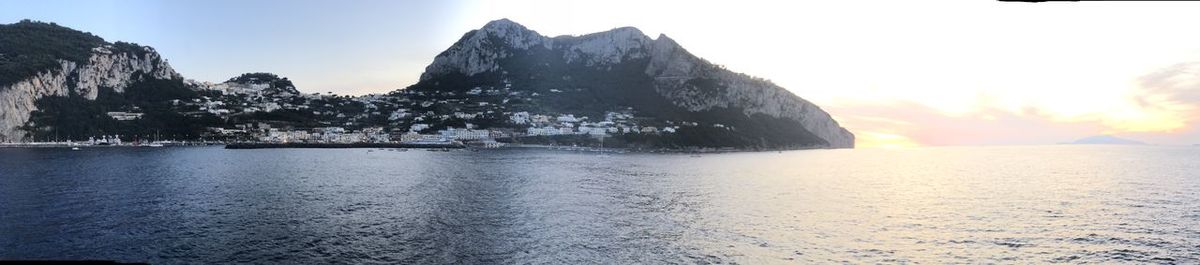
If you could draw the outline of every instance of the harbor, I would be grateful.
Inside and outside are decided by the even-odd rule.
[[[359,143],[233,143],[225,144],[225,149],[258,149],[281,148],[424,148],[428,149],[433,148],[458,149],[466,148],[468,146],[461,144],[438,144],[416,143],[392,143],[388,142],[378,143],[361,142]]]

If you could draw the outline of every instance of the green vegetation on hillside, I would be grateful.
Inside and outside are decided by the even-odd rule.
[[[509,111],[528,111],[532,113],[565,113],[586,116],[597,122],[608,112],[632,109],[640,125],[657,127],[678,126],[682,121],[702,124],[698,126],[680,126],[676,133],[650,134],[623,134],[612,137],[606,145],[616,147],[687,149],[692,147],[715,148],[728,147],[750,149],[803,148],[829,144],[806,129],[797,121],[760,114],[748,115],[740,108],[714,108],[703,111],[692,111],[679,107],[656,91],[654,80],[643,72],[649,62],[645,59],[630,59],[618,64],[597,67],[578,62],[568,64],[560,51],[538,47],[525,50],[507,50],[514,55],[501,60],[500,65],[505,72],[486,72],[469,76],[453,73],[434,77],[407,88],[428,93],[448,91],[461,94],[472,88],[501,86],[506,81],[512,84],[513,90],[540,94],[528,102],[516,100],[509,104]],[[522,140],[528,143],[569,145],[594,145],[594,139],[589,137],[557,137],[532,137]],[[713,79],[696,78],[685,82],[696,94],[720,93],[724,85]],[[487,120],[473,120],[474,125],[488,124]],[[448,126],[434,123],[434,129]]]
[[[223,123],[219,118],[202,112],[189,115],[175,106],[175,100],[188,100],[199,96],[197,92],[185,86],[181,80],[140,78],[142,79],[125,88],[123,93],[118,93],[110,88],[101,88],[95,100],[89,100],[81,95],[49,96],[39,99],[36,103],[39,110],[32,113],[31,118],[24,128],[35,139],[86,140],[89,136],[119,135],[148,140],[157,135],[163,139],[198,139],[206,127]],[[129,121],[118,121],[108,116],[106,112],[126,112],[145,113],[140,119]]]
[[[271,88],[284,92],[289,92],[299,94],[299,93],[295,88],[293,83],[287,77],[280,77],[272,73],[258,72],[253,73],[246,73],[230,79],[226,82],[233,82],[245,84],[269,84]]]
[[[103,39],[92,34],[60,26],[54,23],[46,23],[28,20],[23,20],[17,23],[0,25],[0,86],[8,85],[58,66],[58,59],[82,63],[86,63],[90,57],[92,49],[107,44]]]

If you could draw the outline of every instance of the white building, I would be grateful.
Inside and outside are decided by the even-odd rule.
[[[531,127],[526,129],[527,135],[532,136],[545,136],[560,135],[561,131],[557,128],[551,127]]]
[[[468,120],[476,118],[477,114],[470,113],[456,112],[454,113],[454,117],[461,119],[466,119]]]
[[[528,112],[521,112],[514,113],[510,116],[510,120],[515,124],[528,124],[530,121],[530,116]]]
[[[565,115],[561,115],[556,118],[557,123],[558,122],[577,122],[580,120],[577,118],[572,114],[567,114]]]
[[[107,112],[106,114],[110,117],[116,120],[121,121],[128,121],[140,119],[144,114],[142,113],[120,112]]]
[[[407,111],[409,110],[405,109],[400,109],[391,113],[388,119],[391,121],[402,119],[409,116],[410,115]]]
[[[602,127],[601,127],[580,126],[577,134],[585,134],[595,136],[606,136],[607,134],[607,129]]]
[[[453,128],[447,128],[449,129],[439,131],[439,134],[443,137],[448,139],[464,141],[469,140],[477,140],[490,139],[491,132],[487,130],[459,129]]]
[[[418,123],[412,125],[409,130],[411,132],[419,132],[429,128],[431,126],[430,125],[422,123]]]

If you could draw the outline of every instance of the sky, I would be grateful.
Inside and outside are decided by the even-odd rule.
[[[535,0],[519,1],[254,1],[116,1],[0,0],[0,23],[11,23],[25,18],[51,22],[96,34],[110,41],[124,40],[154,47],[185,77],[203,81],[222,81],[244,72],[270,72],[289,77],[301,91],[359,95],[386,92],[413,84],[435,56],[467,32],[495,19],[508,18],[544,35],[579,35],[626,26],[636,26],[649,36],[668,35],[696,55],[735,71],[768,79],[830,112],[842,125],[856,134],[859,147],[1052,144],[1104,133],[1161,145],[1200,145],[1200,34],[1193,34],[1192,25],[1200,25],[1200,2],[1104,2],[1020,3],[956,0],[934,1],[626,1]]]

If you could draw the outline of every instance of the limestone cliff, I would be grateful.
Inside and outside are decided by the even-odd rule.
[[[90,58],[84,64],[58,58],[58,66],[42,71],[37,74],[14,83],[0,86],[0,142],[25,141],[25,133],[19,128],[29,120],[31,112],[37,110],[36,101],[44,96],[60,96],[73,94],[94,100],[101,88],[110,88],[117,92],[122,92],[125,87],[141,78],[170,79],[182,78],[150,47],[137,47],[138,50],[119,49],[109,44],[93,48]]]
[[[823,143],[813,143],[831,148],[853,148],[855,135],[842,127],[827,113],[819,107],[766,80],[732,72],[693,55],[665,35],[652,39],[635,28],[627,27],[580,36],[547,37],[509,20],[502,19],[486,24],[483,28],[470,32],[434,60],[426,69],[417,87],[428,87],[430,83],[463,83],[450,80],[431,80],[436,77],[455,78],[499,73],[504,75],[522,68],[540,67],[534,70],[518,71],[524,73],[535,72],[541,75],[561,74],[562,79],[590,75],[604,75],[615,68],[636,67],[651,81],[646,89],[666,98],[673,105],[693,112],[739,110],[748,119],[757,114],[789,120],[800,124],[807,132],[804,137],[810,133],[821,139]],[[564,83],[562,84],[585,86],[589,84]]]
[[[646,69],[646,73],[654,77],[656,91],[670,99],[674,104],[694,111],[705,110],[717,107],[739,107],[748,115],[758,113],[795,120],[801,123],[806,129],[829,142],[831,148],[852,148],[854,144],[854,135],[842,127],[827,113],[818,106],[793,94],[785,89],[765,80],[733,72],[716,66],[689,53],[665,35],[660,35],[651,48],[652,53],[650,62]],[[700,79],[707,82],[694,82]]]

